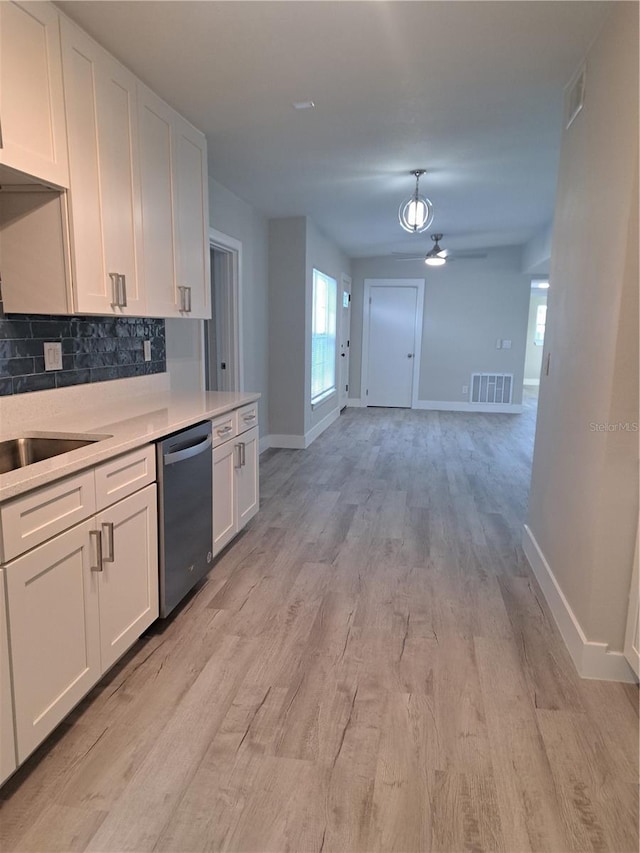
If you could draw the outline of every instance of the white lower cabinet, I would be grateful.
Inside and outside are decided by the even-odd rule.
[[[231,438],[213,449],[213,511],[214,555],[221,551],[258,511],[259,503],[258,428],[256,427],[244,433]]]
[[[152,484],[5,565],[10,630],[10,642],[18,761],[22,762],[53,729],[158,615],[156,485]]]
[[[0,568],[0,784],[13,773],[17,765],[14,730],[8,639],[5,596],[5,587],[4,570]]]
[[[92,560],[91,550],[96,550],[89,534],[95,524],[88,520],[14,560],[5,567],[9,616],[18,760],[22,762],[91,688],[100,676],[100,654],[98,580],[91,570]]]

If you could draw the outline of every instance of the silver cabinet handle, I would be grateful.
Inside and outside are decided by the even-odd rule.
[[[100,531],[92,530],[89,533],[90,540],[95,546],[95,555],[96,553],[95,566],[92,559],[90,569],[93,572],[103,572],[102,540]]]
[[[112,283],[112,301],[111,303],[112,307],[118,307],[120,304],[120,286],[119,281],[120,277],[118,273],[108,273],[109,277]]]
[[[232,431],[232,427],[230,426],[226,426],[223,428],[217,428],[217,434],[221,436],[226,435]]]
[[[121,299],[120,304],[123,308],[127,306],[126,277],[126,275],[122,274],[119,276],[121,284]]]
[[[187,305],[187,310],[190,314],[192,310],[192,306],[191,287],[186,287],[187,293],[187,298],[188,296]]]
[[[244,467],[246,464],[246,444],[243,442],[240,443],[241,455],[241,467]]]
[[[108,546],[108,556],[103,553],[102,556],[102,562],[109,562],[111,563],[115,561],[114,544],[114,522],[107,522],[102,524],[102,533],[106,535]]]
[[[254,413],[248,413],[243,416],[243,421],[248,422],[252,421],[256,419],[256,414]]]
[[[236,452],[237,450],[235,468],[239,468],[238,469],[242,467],[242,457],[241,444],[237,444],[235,447]]]

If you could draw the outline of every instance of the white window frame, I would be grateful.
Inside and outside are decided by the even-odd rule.
[[[337,280],[323,272],[314,268],[312,274],[311,335],[311,405],[313,409],[337,393],[336,374],[337,320]],[[314,396],[314,343],[316,320],[316,283],[320,279],[328,285],[326,303],[323,317],[324,325],[328,328],[333,320],[333,346],[330,352],[331,358],[326,359],[327,351],[322,365],[332,365],[332,383],[326,383]],[[329,340],[332,335],[329,330]]]

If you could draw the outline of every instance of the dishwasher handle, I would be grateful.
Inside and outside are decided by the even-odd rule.
[[[212,445],[212,437],[210,434],[205,440],[175,452],[168,453],[163,455],[163,460],[165,465],[171,465],[196,456],[208,450]]]

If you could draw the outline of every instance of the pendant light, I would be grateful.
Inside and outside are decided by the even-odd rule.
[[[425,258],[425,264],[432,266],[443,266],[446,262],[446,258],[439,244],[439,240],[443,238],[443,234],[431,234],[431,238],[434,243],[433,247],[427,254]]]
[[[419,180],[422,175],[425,174],[425,170],[418,169],[411,172],[416,178],[415,191],[409,199],[401,203],[398,213],[399,221],[402,228],[409,233],[422,233],[428,228],[433,220],[433,207],[431,201],[419,192]]]

